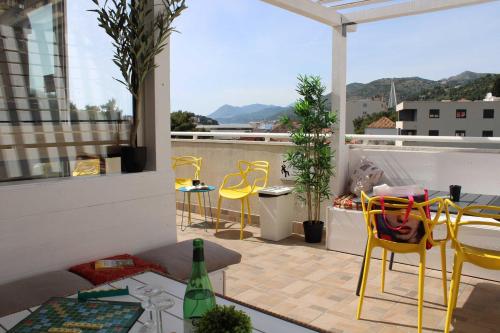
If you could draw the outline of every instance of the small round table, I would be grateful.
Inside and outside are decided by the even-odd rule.
[[[211,201],[210,192],[214,191],[216,188],[213,186],[196,187],[192,186],[179,187],[178,191],[183,192],[183,203],[181,223],[181,231],[184,231],[186,229],[183,224],[185,207],[186,195],[188,196],[188,225],[191,226],[191,193],[201,193],[203,198],[204,214],[205,232],[207,229],[208,218],[207,209],[205,195],[208,196],[208,200],[210,213],[211,222],[213,225],[213,218]]]

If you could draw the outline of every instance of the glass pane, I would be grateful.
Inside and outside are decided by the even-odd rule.
[[[93,5],[90,1],[83,5],[81,1],[40,0],[36,1],[1,1],[0,9],[0,182],[41,178],[103,173],[104,159],[107,155],[106,147],[127,140],[128,123],[123,120],[129,118],[132,111],[132,99],[129,92],[112,78],[119,77],[119,73],[112,61],[111,43],[105,34],[97,25],[95,14],[87,11]],[[81,160],[90,160],[84,164]]]

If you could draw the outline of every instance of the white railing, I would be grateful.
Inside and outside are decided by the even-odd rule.
[[[379,141],[386,142],[390,141],[409,142],[445,143],[481,144],[500,144],[500,137],[469,137],[447,136],[422,136],[400,135],[386,135],[346,134],[346,140],[357,140],[362,141],[363,144],[367,144],[371,141]],[[202,138],[226,139],[245,138],[259,138],[267,142],[271,141],[271,139],[279,139],[281,140],[290,138],[290,133],[266,133],[244,132],[171,132],[171,135],[177,137],[186,137],[192,140],[198,140]]]
[[[171,136],[180,137],[188,137],[193,140],[197,140],[204,137],[207,138],[225,139],[230,138],[260,138],[267,142],[271,141],[271,139],[290,139],[290,133],[266,133],[244,132],[171,132]]]
[[[500,144],[500,137],[470,137],[448,136],[423,136],[401,135],[369,135],[351,134],[347,134],[346,137],[347,139],[356,140],[360,140],[364,143],[371,141],[389,141],[412,142],[420,142],[443,143],[453,143],[476,144]]]

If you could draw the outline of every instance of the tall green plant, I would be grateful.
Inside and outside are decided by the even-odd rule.
[[[333,154],[330,148],[329,138],[325,135],[326,129],[332,129],[336,121],[336,114],[331,111],[324,95],[326,88],[322,84],[320,76],[298,76],[299,81],[297,91],[301,97],[295,105],[294,112],[299,124],[293,127],[289,118],[285,117],[280,121],[288,127],[291,133],[291,140],[296,146],[287,153],[286,161],[296,172],[296,182],[295,191],[299,198],[307,204],[308,221],[319,222],[320,218],[320,208],[321,202],[330,197],[330,178],[333,174],[333,168],[331,162]]]
[[[153,8],[154,0],[91,0],[98,8],[89,11],[97,13],[99,26],[111,37],[114,50],[113,61],[118,67],[122,75],[121,79],[114,78],[126,87],[135,98],[135,106],[132,127],[130,133],[130,145],[134,147],[137,145],[137,131],[144,118],[144,84],[147,76],[156,66],[155,57],[162,52],[168,43],[168,38],[173,30],[172,23],[186,9],[185,0],[161,0],[161,4],[155,4],[162,7],[155,16]]]

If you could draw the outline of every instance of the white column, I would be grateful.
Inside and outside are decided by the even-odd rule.
[[[335,175],[332,181],[332,190],[334,195],[338,195],[343,193],[347,178],[348,172],[348,150],[345,143],[346,115],[346,74],[347,58],[346,39],[347,31],[341,26],[333,27],[333,52],[332,75],[332,110],[337,113],[337,124],[334,138],[332,141],[332,148],[335,152],[334,163],[336,170]]]

